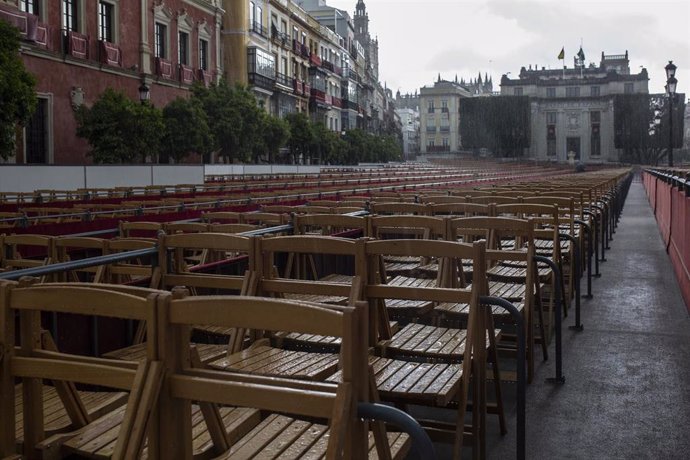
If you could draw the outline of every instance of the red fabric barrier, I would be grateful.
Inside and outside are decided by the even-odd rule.
[[[687,308],[690,313],[690,239],[687,234],[690,230],[690,197],[686,196],[684,192],[649,174],[643,173],[643,180],[651,206],[655,210],[655,214],[662,238],[666,247]]]

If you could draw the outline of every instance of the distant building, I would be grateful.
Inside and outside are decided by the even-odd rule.
[[[565,162],[571,157],[576,161],[591,162],[618,161],[618,152],[614,145],[614,128],[613,97],[617,94],[648,94],[648,74],[644,67],[638,74],[630,74],[628,52],[618,55],[606,55],[602,52],[599,66],[593,63],[586,67],[584,61],[584,52],[577,54],[573,68],[553,69],[522,67],[517,79],[511,79],[504,75],[501,80],[501,95],[520,95],[529,96],[531,104],[531,139],[530,156],[537,159]]]
[[[420,113],[420,153],[451,152],[458,152],[461,147],[461,139],[459,129],[459,105],[462,98],[471,97],[471,93],[457,81],[450,81],[442,80],[439,74],[438,80],[431,86],[426,86],[420,89],[419,103]]]
[[[483,80],[480,72],[476,79],[471,79],[466,82],[464,78],[459,81],[460,85],[467,89],[472,96],[484,96],[493,95],[493,83],[492,79],[486,72]],[[457,76],[456,74],[455,80],[456,84],[458,81]]]
[[[403,149],[403,159],[407,161],[409,160],[413,160],[419,152],[419,139],[420,117],[419,111],[409,108],[397,108],[395,111],[400,118],[401,126]]]

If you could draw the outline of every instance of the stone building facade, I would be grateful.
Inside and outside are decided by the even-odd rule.
[[[459,128],[459,108],[462,98],[471,97],[470,92],[458,82],[442,80],[440,77],[432,86],[425,86],[420,89],[419,101],[420,121],[419,148],[420,153],[458,152],[461,148],[461,138]]]
[[[614,145],[614,126],[613,97],[617,94],[648,93],[648,74],[644,67],[637,75],[630,72],[628,53],[607,56],[602,52],[599,64],[586,65],[576,59],[573,68],[553,69],[522,68],[517,78],[513,79],[504,74],[501,80],[501,95],[521,95],[530,97],[531,121],[531,138],[529,156],[537,159],[561,162],[572,161],[591,163],[618,161],[619,153]]]

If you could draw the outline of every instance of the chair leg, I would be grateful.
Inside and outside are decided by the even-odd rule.
[[[492,361],[492,368],[494,383],[495,395],[501,436],[507,434],[507,431],[502,395],[500,373],[497,350],[494,337],[490,352],[490,357]]]

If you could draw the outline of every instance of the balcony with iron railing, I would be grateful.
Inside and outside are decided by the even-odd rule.
[[[450,145],[445,145],[438,146],[435,145],[431,146],[427,146],[426,149],[427,152],[450,152]]]
[[[290,78],[286,75],[281,73],[277,73],[276,76],[276,84],[278,84],[287,88],[292,88],[293,86]]]
[[[450,126],[440,126],[440,132],[443,133],[449,133],[450,131]]]
[[[334,64],[331,62],[324,59],[323,61],[322,59],[322,67],[332,72],[334,72]]]
[[[268,37],[268,31],[263,25],[263,24],[255,21],[254,22],[250,22],[249,27],[250,31],[263,37]]]
[[[320,57],[315,53],[311,53],[309,57],[310,62],[313,66],[320,67],[321,67],[322,63],[322,61]]]
[[[311,53],[308,47],[297,40],[293,38],[292,44],[292,48],[295,55],[300,56],[306,59],[309,59]]]
[[[310,94],[312,99],[319,102],[326,102],[326,94],[325,92],[313,87],[311,87],[311,89]]]
[[[436,131],[436,126],[427,126],[426,128],[426,132],[429,133],[435,133]]]
[[[279,44],[285,47],[290,47],[290,38],[288,34],[279,31],[276,27],[272,25],[271,28],[271,38],[274,42]]]
[[[303,82],[295,78],[295,79],[292,80],[293,86],[293,90],[296,95],[303,95],[304,93],[304,86]]]
[[[258,87],[270,90],[273,90],[275,85],[275,78],[271,78],[262,74],[256,73],[250,71],[248,74],[248,80],[249,84]]]

